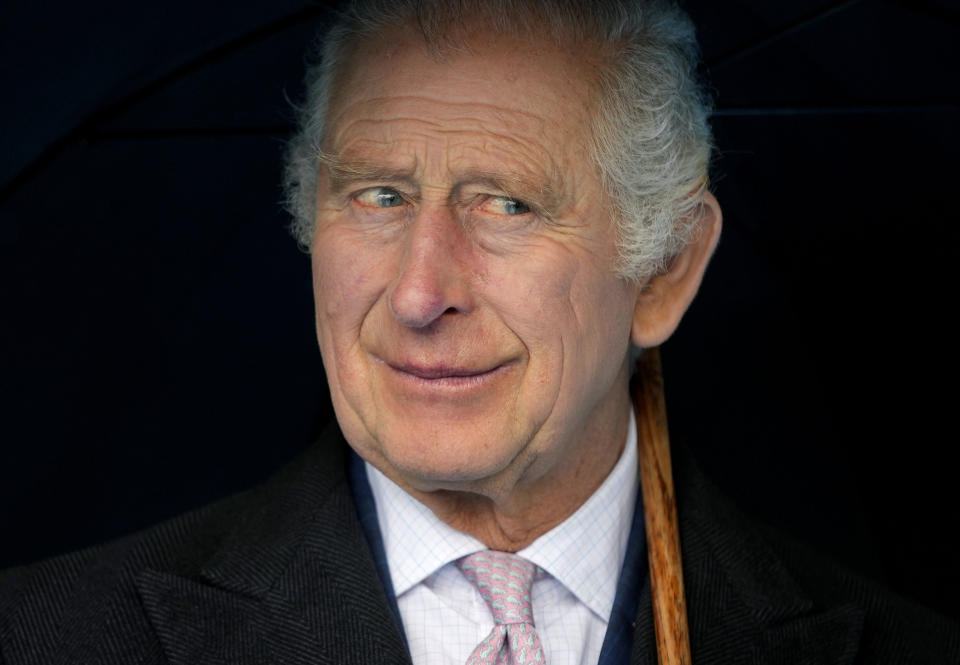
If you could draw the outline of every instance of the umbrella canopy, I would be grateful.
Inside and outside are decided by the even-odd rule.
[[[0,11],[0,74],[5,95],[0,156],[0,269],[4,278],[0,332],[0,388],[3,392],[0,567],[108,539],[249,486],[301,450],[331,414],[314,337],[309,262],[286,233],[278,182],[283,141],[292,127],[288,98],[300,98],[304,51],[329,12],[324,5],[291,0],[218,6],[176,1],[150,6],[105,1],[97,3],[10,3]],[[717,100],[715,189],[725,212],[725,234],[699,297],[680,330],[663,350],[672,432],[693,448],[705,471],[751,514],[788,531],[906,594],[957,617],[954,599],[960,590],[948,455],[952,443],[958,332],[952,316],[959,252],[954,158],[958,151],[958,7],[947,2],[776,2],[687,2],[699,30],[707,76]]]

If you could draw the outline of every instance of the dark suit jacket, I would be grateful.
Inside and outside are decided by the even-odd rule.
[[[0,574],[0,662],[6,665],[80,663],[116,664],[375,663],[410,663],[403,639],[376,572],[348,486],[346,445],[336,428],[264,486],[107,545]],[[766,534],[746,522],[698,473],[681,450],[674,457],[694,663],[960,663],[960,637],[957,627]],[[640,593],[631,662],[656,664],[649,583]]]

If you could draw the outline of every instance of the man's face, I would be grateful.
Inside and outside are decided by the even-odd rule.
[[[321,167],[315,241],[312,249],[317,332],[335,409],[346,438],[359,453],[399,483],[419,490],[468,489],[490,494],[572,473],[602,449],[620,451],[629,409],[626,360],[636,288],[615,274],[615,232],[610,205],[587,151],[590,89],[581,55],[569,55],[546,46],[490,37],[474,40],[474,52],[433,61],[417,39],[382,35],[358,48],[331,106],[325,147],[330,165]]]

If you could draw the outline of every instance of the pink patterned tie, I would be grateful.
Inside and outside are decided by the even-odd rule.
[[[512,665],[545,664],[543,648],[535,631],[530,598],[532,583],[538,571],[534,564],[514,554],[491,550],[476,553],[459,560],[456,565],[470,582],[476,587],[492,611],[496,625],[490,635],[479,644],[467,660],[466,665]]]

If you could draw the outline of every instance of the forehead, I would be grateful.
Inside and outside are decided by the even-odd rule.
[[[438,57],[430,53],[416,29],[399,26],[392,30],[383,30],[357,44],[344,65],[328,111],[325,149],[334,152],[348,151],[365,142],[365,150],[396,148],[390,144],[401,137],[394,134],[398,121],[404,123],[405,134],[442,136],[456,144],[457,137],[487,135],[483,150],[533,150],[557,159],[570,145],[584,146],[595,99],[590,66],[569,51],[539,40],[483,34],[474,34],[465,47]]]

